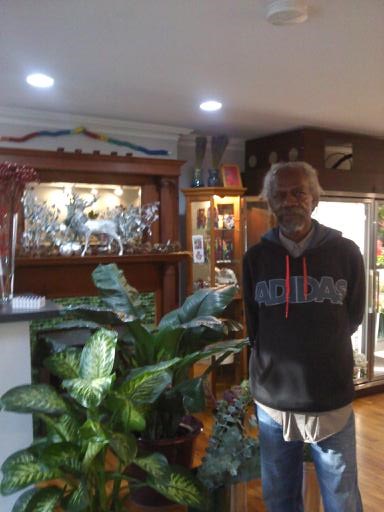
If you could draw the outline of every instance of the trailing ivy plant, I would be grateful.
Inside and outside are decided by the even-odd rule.
[[[146,424],[143,410],[158,399],[159,395],[171,384],[173,367],[180,362],[175,358],[136,370],[123,381],[117,382],[114,370],[117,340],[117,333],[101,328],[91,336],[82,350],[75,348],[67,348],[50,356],[46,361],[47,368],[61,380],[61,393],[52,386],[44,384],[21,385],[8,391],[1,397],[0,405],[3,410],[19,413],[34,413],[43,421],[47,429],[47,435],[30,446],[9,456],[1,467],[3,475],[0,490],[3,495],[8,495],[20,490],[27,489],[18,499],[11,512],[49,512],[60,509],[70,512],[119,512],[125,510],[124,506],[133,484],[141,485],[126,474],[127,467],[134,463],[146,472],[147,478],[145,483],[175,502],[194,506],[200,509],[204,508],[203,497],[200,484],[191,474],[168,465],[166,458],[158,453],[143,457],[138,457],[136,436],[132,432],[144,431]],[[28,488],[38,483],[38,487]]]
[[[247,434],[245,424],[246,411],[253,403],[248,387],[248,382],[244,381],[237,391],[229,394],[227,398],[217,402],[214,424],[206,452],[198,469],[198,477],[209,492],[227,485],[260,477],[260,467],[258,439]]]

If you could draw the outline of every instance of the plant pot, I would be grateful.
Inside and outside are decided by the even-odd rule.
[[[141,439],[138,440],[139,450],[148,453],[152,453],[156,452],[165,455],[169,464],[182,466],[188,468],[192,467],[193,454],[195,442],[203,427],[202,423],[196,418],[192,416],[186,416],[181,423],[188,426],[179,429],[184,432],[179,436],[172,439],[149,440]],[[164,507],[173,503],[153,489],[146,486],[132,491],[132,501],[140,505],[151,507]],[[129,472],[132,476],[141,480],[145,480],[145,472],[136,466],[132,466]]]

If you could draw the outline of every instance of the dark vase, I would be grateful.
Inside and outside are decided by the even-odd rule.
[[[199,168],[195,168],[194,171],[192,179],[191,186],[192,188],[203,187],[204,187],[203,172],[203,170]]]
[[[220,180],[219,170],[215,168],[213,168],[208,170],[208,178],[207,182],[209,187],[213,187],[220,186],[221,183]]]
[[[202,423],[196,418],[192,416],[185,416],[182,421],[183,427],[180,427],[180,435],[173,439],[163,439],[155,441],[140,439],[138,441],[139,450],[144,453],[152,453],[157,452],[166,456],[169,464],[174,464],[188,468],[192,467],[192,462],[195,442],[203,427]],[[132,492],[132,501],[139,505],[150,507],[164,507],[173,503],[150,487],[145,486],[137,489]],[[136,466],[131,467],[129,473],[136,478],[145,480],[145,472]]]

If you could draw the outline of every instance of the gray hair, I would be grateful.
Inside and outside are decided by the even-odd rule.
[[[280,162],[272,165],[264,177],[263,186],[261,196],[263,198],[270,204],[271,200],[273,186],[274,186],[278,172],[283,169],[288,169],[293,168],[302,170],[304,174],[308,179],[311,193],[316,203],[319,201],[320,196],[323,192],[323,190],[319,183],[317,170],[306,162],[300,161],[296,161],[294,162]]]

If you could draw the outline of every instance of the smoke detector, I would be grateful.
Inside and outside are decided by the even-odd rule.
[[[267,0],[266,18],[269,22],[275,25],[281,25],[301,23],[307,20],[308,16],[308,8],[306,0]]]

